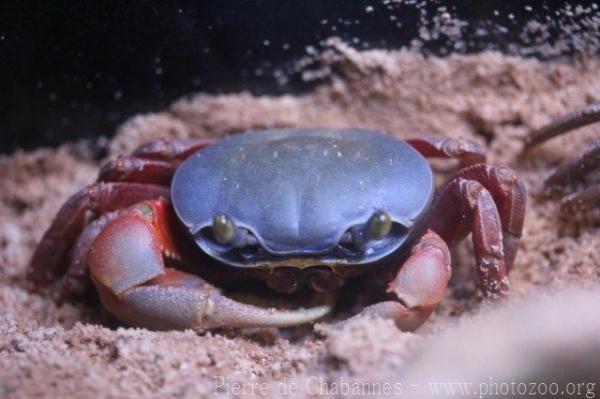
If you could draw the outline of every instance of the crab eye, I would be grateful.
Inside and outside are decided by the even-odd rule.
[[[392,223],[390,215],[386,212],[382,211],[376,211],[371,217],[368,221],[366,227],[365,225],[364,239],[368,241],[373,240],[379,240],[385,237],[391,230]]]
[[[392,226],[391,216],[385,211],[375,211],[365,224],[354,226],[351,230],[352,241],[357,249],[364,250],[370,242],[381,240],[390,233]]]
[[[219,213],[213,217],[212,230],[213,236],[219,243],[236,247],[243,245],[245,241],[245,237],[244,230],[238,228],[231,217],[223,213]]]
[[[230,216],[220,213],[213,218],[212,229],[212,237],[216,242],[222,246],[229,247],[237,250],[240,256],[246,259],[251,259],[257,256],[262,250],[262,249],[256,238],[251,232],[244,228],[238,227]]]
[[[378,210],[374,212],[372,216],[363,224],[356,225],[352,227],[344,234],[340,240],[339,245],[345,252],[357,255],[366,252],[372,248],[384,245],[392,239],[401,237],[406,235],[407,229],[403,226],[392,222],[390,215],[387,212]]]

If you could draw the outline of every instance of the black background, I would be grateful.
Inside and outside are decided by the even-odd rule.
[[[319,41],[335,35],[362,48],[398,48],[409,45],[418,35],[419,11],[414,5],[386,5],[384,1],[326,0],[223,1],[113,1],[3,1],[0,9],[0,152],[56,144],[77,138],[92,138],[112,135],[116,125],[135,113],[161,109],[180,96],[199,91],[218,93],[249,90],[257,94],[298,93],[311,87],[293,73],[287,84],[280,85],[271,73],[278,68],[287,68],[306,52],[306,46],[319,46]],[[433,13],[441,6],[447,6],[452,15],[469,22],[463,32],[470,38],[462,52],[471,52],[489,48],[507,51],[509,44],[520,42],[519,29],[533,14],[553,17],[555,9],[565,6],[565,1],[494,1],[429,1],[425,8]],[[443,54],[451,50],[446,37],[425,44],[424,53]],[[481,36],[474,34],[476,28],[493,22],[507,28]]]

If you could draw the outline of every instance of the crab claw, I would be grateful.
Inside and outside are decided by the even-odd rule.
[[[413,331],[426,321],[437,303],[441,301],[445,295],[446,287],[451,275],[450,264],[450,254],[446,244],[434,231],[428,230],[413,247],[410,257],[406,260],[394,278],[389,282],[387,292],[390,299],[366,307],[357,315],[345,321],[338,323],[338,328],[342,327],[352,320],[363,317],[380,317],[393,320],[399,328],[405,331]]]
[[[166,274],[150,281],[148,285],[133,287],[120,297],[104,287],[98,286],[102,302],[108,311],[120,320],[128,324],[158,330],[192,329],[202,331],[218,328],[251,327],[287,327],[312,322],[322,317],[332,309],[327,305],[295,310],[281,310],[264,308],[235,301],[225,296],[217,289],[198,277],[172,269],[166,269]]]
[[[169,209],[159,201],[152,203],[143,203],[131,212],[123,214],[106,226],[93,243],[88,258],[91,277],[97,287],[102,302],[109,312],[127,324],[159,330],[182,329],[190,328],[199,331],[222,327],[283,327],[311,322],[330,312],[330,305],[324,305],[306,309],[288,310],[267,309],[239,302],[225,296],[216,288],[199,277],[164,266],[163,252],[174,252],[169,239],[164,236],[169,226],[164,224]]]

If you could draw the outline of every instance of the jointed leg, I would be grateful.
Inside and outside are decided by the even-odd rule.
[[[160,139],[145,144],[137,148],[132,154],[134,157],[154,160],[167,161],[182,161],[186,159],[191,155],[199,151],[212,144],[215,141],[208,139],[180,139],[176,140],[172,139]]]
[[[139,158],[131,156],[121,156],[104,164],[101,168],[97,179],[98,181],[127,182],[152,183],[167,186],[170,184],[174,173],[180,162],[172,162]]]
[[[84,228],[86,221],[86,217],[89,212],[99,214],[114,211],[120,208],[127,207],[144,200],[162,197],[169,198],[170,194],[166,187],[148,184],[130,183],[97,183],[89,186],[75,194],[64,204],[55,217],[52,223],[39,243],[34,253],[30,264],[29,277],[36,287],[43,287],[49,284],[54,277],[62,273],[62,266],[66,264],[66,256],[73,243]]]
[[[508,292],[507,274],[513,264],[522,230],[524,218],[526,195],[524,185],[510,169],[505,167],[495,167],[481,164],[466,168],[458,172],[439,192],[434,202],[429,220],[430,228],[438,233],[445,241],[450,243],[461,239],[472,231],[478,274],[480,291],[487,296],[501,296]]]
[[[428,137],[419,138],[406,140],[425,157],[438,157],[458,159],[463,166],[467,166],[455,174],[454,178],[460,177],[478,181],[491,193],[498,206],[505,236],[506,264],[510,269],[516,252],[516,243],[520,237],[523,224],[525,203],[525,190],[524,186],[510,169],[505,167],[495,167],[484,165],[485,159],[485,148],[470,140],[454,138]]]
[[[584,181],[585,177],[589,174],[600,169],[600,139],[594,142],[591,149],[584,153],[582,157],[576,160],[567,162],[559,167],[546,181],[546,186],[550,191]],[[594,208],[598,208],[600,204],[600,184],[596,183],[582,191],[564,197],[561,201],[561,205],[560,210],[563,215],[570,215],[587,211]]]
[[[493,297],[502,296],[508,293],[507,267],[505,265],[502,229],[499,215],[491,195],[481,184],[475,181],[458,178],[450,182],[435,205],[430,220],[430,227],[439,234],[447,242],[452,242],[472,229],[474,249],[477,263],[478,287],[483,295]]]
[[[526,150],[549,139],[587,125],[600,121],[600,102],[594,102],[584,109],[567,115],[533,132],[526,138],[525,145]],[[592,145],[591,149],[587,151],[579,158],[568,162],[560,166],[556,170],[545,182],[546,188],[552,191],[558,188],[562,188],[581,181],[592,172],[600,169],[600,140],[596,140]],[[591,187],[580,193],[573,194],[563,199],[561,205],[561,213],[566,214],[583,210],[597,206],[600,198],[600,187]]]
[[[212,143],[211,141],[203,139],[193,140],[158,140],[139,147],[132,156],[119,158],[104,165],[99,176],[100,183],[92,184],[74,195],[62,206],[34,252],[30,265],[29,277],[36,287],[40,288],[48,285],[52,279],[63,272],[62,265],[66,265],[66,256],[72,245],[84,228],[88,213],[101,214],[129,206],[144,200],[170,196],[168,186],[175,170],[181,161]],[[81,260],[81,254],[74,253],[75,259]],[[70,270],[75,271],[83,271],[71,265]]]
[[[460,240],[466,236],[472,228],[475,234],[475,229],[482,229],[479,225],[472,225],[466,218],[470,212],[469,208],[478,195],[479,189],[465,184],[458,184],[458,180],[470,180],[478,182],[491,196],[491,202],[486,199],[485,204],[486,208],[494,208],[489,211],[498,214],[502,226],[501,232],[504,263],[508,272],[511,268],[517,252],[524,222],[526,199],[526,192],[524,184],[510,168],[502,166],[494,166],[479,164],[458,171],[438,193],[432,207],[432,213],[430,217],[430,227],[449,243]],[[481,207],[481,211],[487,211]],[[482,195],[487,197],[487,193]],[[481,234],[485,234],[484,230]]]
[[[447,158],[456,159],[460,162],[461,167],[464,167],[485,162],[486,156],[484,148],[477,143],[468,139],[439,137],[435,136],[422,136],[424,137],[413,138],[405,140],[414,148],[425,157]]]
[[[545,184],[547,188],[551,189],[555,187],[562,187],[582,181],[588,174],[596,170],[600,169],[600,138],[592,144],[591,148],[583,154],[580,158],[570,161],[569,161],[558,167],[546,181]]]
[[[561,213],[567,215],[575,213],[584,212],[600,205],[600,184],[586,189],[583,191],[568,196],[563,199],[561,203]]]
[[[104,164],[99,174],[98,181],[116,181],[139,182],[165,185],[169,185],[175,171],[181,162],[190,156],[210,145],[212,141],[204,139],[196,139],[192,140],[156,140],[143,145],[135,150],[131,156],[121,156]]]
[[[104,306],[119,319],[128,324],[162,330],[191,328],[198,331],[221,327],[268,326],[279,327],[306,323],[317,319],[330,311],[328,306],[290,311],[266,309],[234,301],[226,297],[216,288],[199,277],[165,267],[163,257],[166,252],[176,252],[175,240],[169,236],[170,226],[175,220],[167,201],[158,201],[137,204],[131,211],[124,213],[106,226],[93,243],[88,259],[92,280],[96,285]]]
[[[459,159],[462,165],[471,165],[458,171],[449,182],[437,194],[430,217],[430,228],[439,234],[448,243],[462,239],[472,230],[477,260],[480,291],[485,295],[493,296],[504,295],[508,290],[508,282],[506,275],[512,266],[516,255],[524,221],[526,194],[524,185],[508,167],[494,167],[482,163],[485,159],[485,150],[475,143],[468,140],[454,139],[436,139],[426,138],[407,140],[425,157],[442,157]]]
[[[103,214],[86,226],[77,239],[71,250],[69,257],[69,265],[64,275],[59,282],[58,294],[61,301],[66,298],[83,294],[89,285],[87,259],[92,243],[105,227],[123,213],[127,209],[121,209],[116,211]]]
[[[587,125],[593,123],[600,121],[600,102],[594,102],[584,109],[564,116],[532,132],[525,140],[525,148],[526,150],[557,136]]]

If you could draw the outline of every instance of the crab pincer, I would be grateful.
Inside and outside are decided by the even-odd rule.
[[[169,231],[171,212],[167,200],[157,200],[138,204],[122,214],[105,228],[92,245],[88,258],[90,275],[97,288],[103,305],[115,316],[125,323],[159,330],[168,329],[193,329],[199,331],[221,327],[267,326],[282,327],[310,322],[322,317],[330,310],[328,304],[307,309],[291,310],[268,309],[235,301],[223,295],[222,291],[197,276],[164,266],[164,258],[178,258],[178,249]]]

